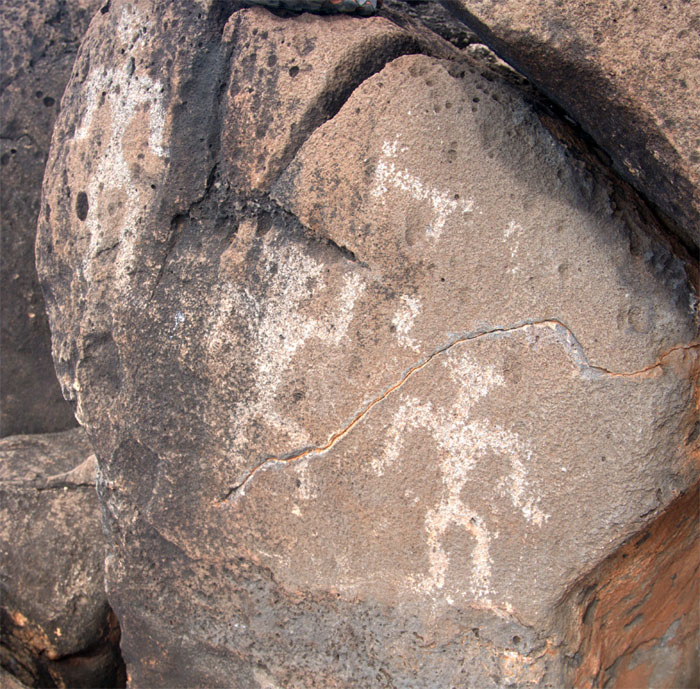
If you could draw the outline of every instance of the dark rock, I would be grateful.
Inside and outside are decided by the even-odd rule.
[[[678,233],[697,253],[700,242],[700,128],[697,115],[700,110],[700,6],[692,1],[611,3],[606,0],[562,2],[551,0],[535,3],[524,0],[440,0],[447,7],[496,52],[522,72],[575,119],[611,157],[617,172],[636,186],[671,219],[670,231]]]
[[[367,78],[380,70],[390,60],[400,55],[419,51],[419,40],[389,22],[375,20],[363,23],[363,31],[358,31],[356,23],[345,17],[326,18],[327,31],[319,31],[317,17],[306,13],[291,21],[266,15],[266,30],[262,32],[253,17],[265,16],[262,10],[253,10],[249,13],[238,13],[227,27],[226,37],[233,40],[232,70],[228,80],[222,137],[225,177],[236,181],[245,192],[269,190],[269,186],[289,163],[309,133],[335,114],[354,89]]]
[[[555,141],[518,90],[464,57],[450,61],[419,54],[428,44],[381,18],[280,17],[258,7],[228,15],[217,2],[113,2],[91,25],[64,100],[47,169],[36,255],[54,335],[58,374],[96,448],[108,541],[106,574],[109,596],[123,629],[123,650],[134,687],[438,687],[568,686],[573,675],[569,622],[560,618],[560,604],[580,581],[696,482],[697,331],[694,296],[682,262],[612,205],[610,184]]]
[[[29,686],[54,687],[114,687],[124,683],[119,650],[119,627],[107,602],[103,578],[104,540],[95,485],[96,459],[81,428],[54,434],[9,437],[0,441],[0,578],[1,608],[0,662],[5,669]]]
[[[2,221],[0,240],[0,288],[2,295],[0,302],[0,408],[0,436],[24,433],[38,433],[62,430],[76,425],[71,408],[62,398],[53,367],[48,323],[34,265],[34,243],[44,167],[53,127],[63,90],[68,80],[79,42],[98,3],[94,0],[4,0],[0,6],[0,52],[3,66],[0,82],[0,214]]]
[[[8,673],[0,665],[0,689],[27,689],[27,685],[21,683],[15,676]]]
[[[464,24],[436,0],[384,0],[382,6],[384,13],[392,16],[407,17],[422,23],[434,32],[458,48],[463,49],[469,45],[480,41],[476,34],[466,28]]]

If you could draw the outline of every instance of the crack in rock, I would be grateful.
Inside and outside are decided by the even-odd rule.
[[[437,357],[447,352],[456,345],[491,335],[506,334],[529,328],[546,328],[555,332],[559,337],[559,343],[564,346],[571,360],[579,369],[582,374],[597,377],[632,377],[644,375],[663,365],[664,360],[675,351],[700,349],[700,340],[672,347],[658,356],[655,362],[635,371],[621,372],[612,371],[601,366],[590,363],[581,345],[571,329],[558,319],[544,319],[539,321],[527,320],[511,325],[473,331],[451,340],[408,369],[398,381],[362,408],[346,426],[332,434],[325,444],[310,447],[284,455],[269,456],[247,473],[241,482],[231,487],[215,504],[220,505],[237,496],[244,496],[246,487],[260,471],[273,465],[293,463],[311,455],[322,454],[332,449],[334,445],[351,431],[371,410],[398,390],[416,373],[424,368]]]
[[[21,479],[0,480],[0,489],[13,489],[21,491],[33,491],[41,492],[49,490],[64,490],[87,487],[92,488],[96,487],[97,458],[92,454],[84,461],[70,470],[29,482]]]

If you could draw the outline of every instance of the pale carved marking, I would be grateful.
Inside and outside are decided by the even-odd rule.
[[[409,170],[401,167],[397,164],[400,154],[408,151],[408,147],[400,145],[397,139],[392,142],[384,142],[382,146],[382,157],[377,165],[375,172],[374,184],[371,191],[372,196],[379,199],[383,202],[385,197],[390,189],[398,189],[417,201],[428,203],[432,210],[432,219],[426,229],[426,237],[431,240],[437,240],[441,235],[450,216],[456,213],[465,214],[473,211],[474,204],[472,200],[459,200],[452,191],[438,188],[427,182]]]

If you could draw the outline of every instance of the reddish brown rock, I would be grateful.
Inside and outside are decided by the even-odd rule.
[[[699,478],[694,452],[697,333],[694,295],[681,261],[612,205],[608,179],[586,168],[548,134],[521,93],[474,64],[409,53],[424,46],[383,18],[278,17],[260,8],[223,15],[217,3],[116,2],[90,28],[66,96],[47,169],[38,243],[39,270],[47,292],[58,371],[96,448],[109,545],[106,567],[108,594],[122,625],[124,654],[133,686],[320,687],[566,687],[575,673],[570,630],[560,607],[577,584],[658,516]],[[329,107],[329,90],[344,96]],[[366,48],[377,50],[367,69]]]
[[[0,579],[2,632],[0,638],[0,662],[19,680],[30,686],[53,687],[114,687],[120,685],[119,628],[107,602],[103,578],[104,540],[96,491],[96,461],[82,429],[55,434],[9,437],[0,441]]]
[[[680,234],[697,253],[700,242],[700,132],[697,115],[700,105],[700,8],[690,0],[614,3],[605,0],[562,2],[500,2],[496,0],[440,0],[496,51],[521,71],[569,113],[608,152],[618,173],[635,185],[672,220],[672,231]]]
[[[0,435],[52,432],[76,426],[70,406],[63,399],[54,373],[48,324],[34,265],[34,243],[44,167],[53,126],[81,37],[99,3],[94,0],[35,0],[27,1],[7,0],[0,7],[0,52],[3,64],[0,85],[0,167],[2,178],[0,189],[0,214],[2,218],[0,280],[0,347],[2,354],[0,365],[1,394]]]
[[[700,502],[697,485],[672,503],[667,511],[648,528],[639,533],[577,586],[567,601],[574,611],[565,606],[579,663],[574,675],[575,686],[585,688],[602,686],[623,687],[662,687],[670,689],[697,687],[700,677],[696,644],[700,634],[698,567],[700,562],[699,511]]]

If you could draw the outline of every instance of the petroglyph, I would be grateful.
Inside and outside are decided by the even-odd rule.
[[[415,320],[421,309],[421,301],[419,296],[402,295],[401,300],[401,307],[397,311],[391,323],[395,329],[397,339],[400,344],[415,351],[420,351],[416,342],[409,334]]]
[[[311,338],[333,347],[342,343],[352,320],[356,301],[367,287],[358,274],[348,273],[343,277],[340,292],[331,308],[319,318],[310,316],[305,306],[327,293],[328,287],[324,275],[324,264],[310,257],[293,245],[271,248],[266,245],[261,254],[261,271],[268,283],[264,299],[247,289],[228,281],[217,286],[217,307],[207,328],[209,359],[216,364],[227,351],[235,351],[239,329],[230,323],[256,323],[247,342],[254,354],[253,372],[254,388],[250,397],[238,403],[232,411],[231,424],[235,428],[234,453],[244,456],[251,428],[260,421],[286,434],[293,446],[302,446],[312,441],[307,432],[294,420],[280,415],[276,409],[275,398],[285,374],[297,353]]]
[[[492,328],[467,334],[456,338],[435,351],[405,372],[398,382],[387,389],[356,414],[347,426],[332,434],[325,444],[296,452],[291,452],[284,456],[279,455],[269,457],[249,471],[242,481],[228,490],[217,502],[222,503],[233,497],[241,497],[245,495],[246,486],[259,472],[277,465],[293,463],[311,456],[318,456],[327,452],[359,423],[372,409],[398,390],[415,374],[432,362],[435,358],[447,352],[457,345],[484,337],[505,335],[520,330],[528,330],[537,331],[541,329],[550,334],[563,349],[580,376],[587,379],[595,379],[606,376],[613,377],[631,377],[651,375],[664,364],[665,360],[676,352],[700,350],[700,343],[696,342],[676,346],[663,353],[654,363],[635,371],[615,372],[589,362],[584,351],[574,334],[562,323],[553,318],[539,321],[529,321],[508,326]],[[521,503],[522,493],[519,480],[511,481],[508,491],[517,505],[531,514],[533,520],[536,524],[541,519],[531,502]],[[386,465],[387,455],[373,467],[380,473]],[[429,413],[430,406],[419,408],[419,416]],[[516,476],[522,472],[518,469]]]
[[[292,514],[301,517],[300,504],[320,497],[314,479],[313,462],[328,453],[345,437],[368,419],[371,411],[394,394],[398,395],[397,405],[383,433],[383,452],[369,458],[366,465],[369,474],[393,482],[389,472],[404,471],[400,464],[408,459],[404,447],[410,433],[427,431],[435,444],[435,458],[439,465],[442,487],[436,502],[422,506],[415,500],[416,509],[423,511],[427,565],[426,571],[409,575],[405,583],[411,590],[431,597],[440,596],[453,602],[465,595],[488,606],[495,604],[490,587],[493,539],[498,538],[497,526],[489,526],[492,515],[482,514],[469,504],[469,493],[479,480],[473,473],[483,458],[501,457],[506,467],[500,477],[494,476],[491,492],[506,499],[529,527],[539,531],[551,518],[541,504],[542,497],[529,480],[529,466],[538,460],[531,439],[489,419],[472,414],[476,404],[487,399],[490,393],[507,384],[498,366],[480,361],[467,349],[472,341],[484,338],[502,338],[521,331],[532,345],[549,341],[562,348],[577,375],[586,380],[623,376],[648,375],[649,371],[614,373],[591,364],[573,334],[559,321],[547,320],[465,335],[439,349],[406,372],[400,380],[358,413],[346,427],[332,435],[325,445],[267,459],[256,467],[221,500],[243,499],[248,485],[258,473],[286,464],[295,463],[298,476],[296,498]],[[423,398],[413,385],[410,391],[403,389],[407,382],[430,365],[440,367],[451,381],[455,392],[447,404]],[[468,555],[471,572],[466,584],[456,587],[449,583],[451,540],[456,528],[467,533]],[[694,344],[672,350],[698,347]],[[669,351],[655,365],[661,365]],[[431,376],[440,375],[434,368]]]
[[[401,190],[417,201],[428,202],[432,207],[433,214],[432,221],[426,229],[426,238],[438,240],[442,233],[449,217],[453,214],[459,212],[463,214],[472,212],[474,205],[472,200],[459,200],[454,193],[448,190],[439,189],[425,182],[421,178],[405,168],[400,168],[396,162],[400,154],[408,151],[408,147],[400,145],[399,140],[395,139],[392,143],[384,142],[382,149],[383,156],[376,167],[374,185],[371,192],[372,196],[383,200],[390,188]]]
[[[504,483],[515,507],[519,509],[527,521],[540,526],[548,518],[536,505],[538,498],[528,492],[526,466],[532,455],[527,443],[516,434],[488,421],[476,421],[469,417],[474,403],[495,388],[505,384],[504,379],[492,365],[482,366],[465,351],[441,361],[441,365],[448,369],[458,391],[453,405],[448,408],[422,402],[414,397],[406,397],[395,414],[389,432],[389,442],[382,457],[372,464],[380,476],[386,468],[400,459],[403,441],[409,430],[423,427],[429,429],[439,451],[444,486],[442,499],[436,507],[428,511],[425,522],[430,563],[430,577],[419,583],[419,588],[428,592],[443,588],[449,563],[448,555],[442,544],[442,537],[451,525],[458,525],[473,535],[475,543],[472,553],[472,592],[475,597],[487,599],[490,570],[489,544],[491,537],[482,518],[463,502],[462,493],[468,479],[468,475],[485,452],[494,451],[508,458],[513,470]]]

